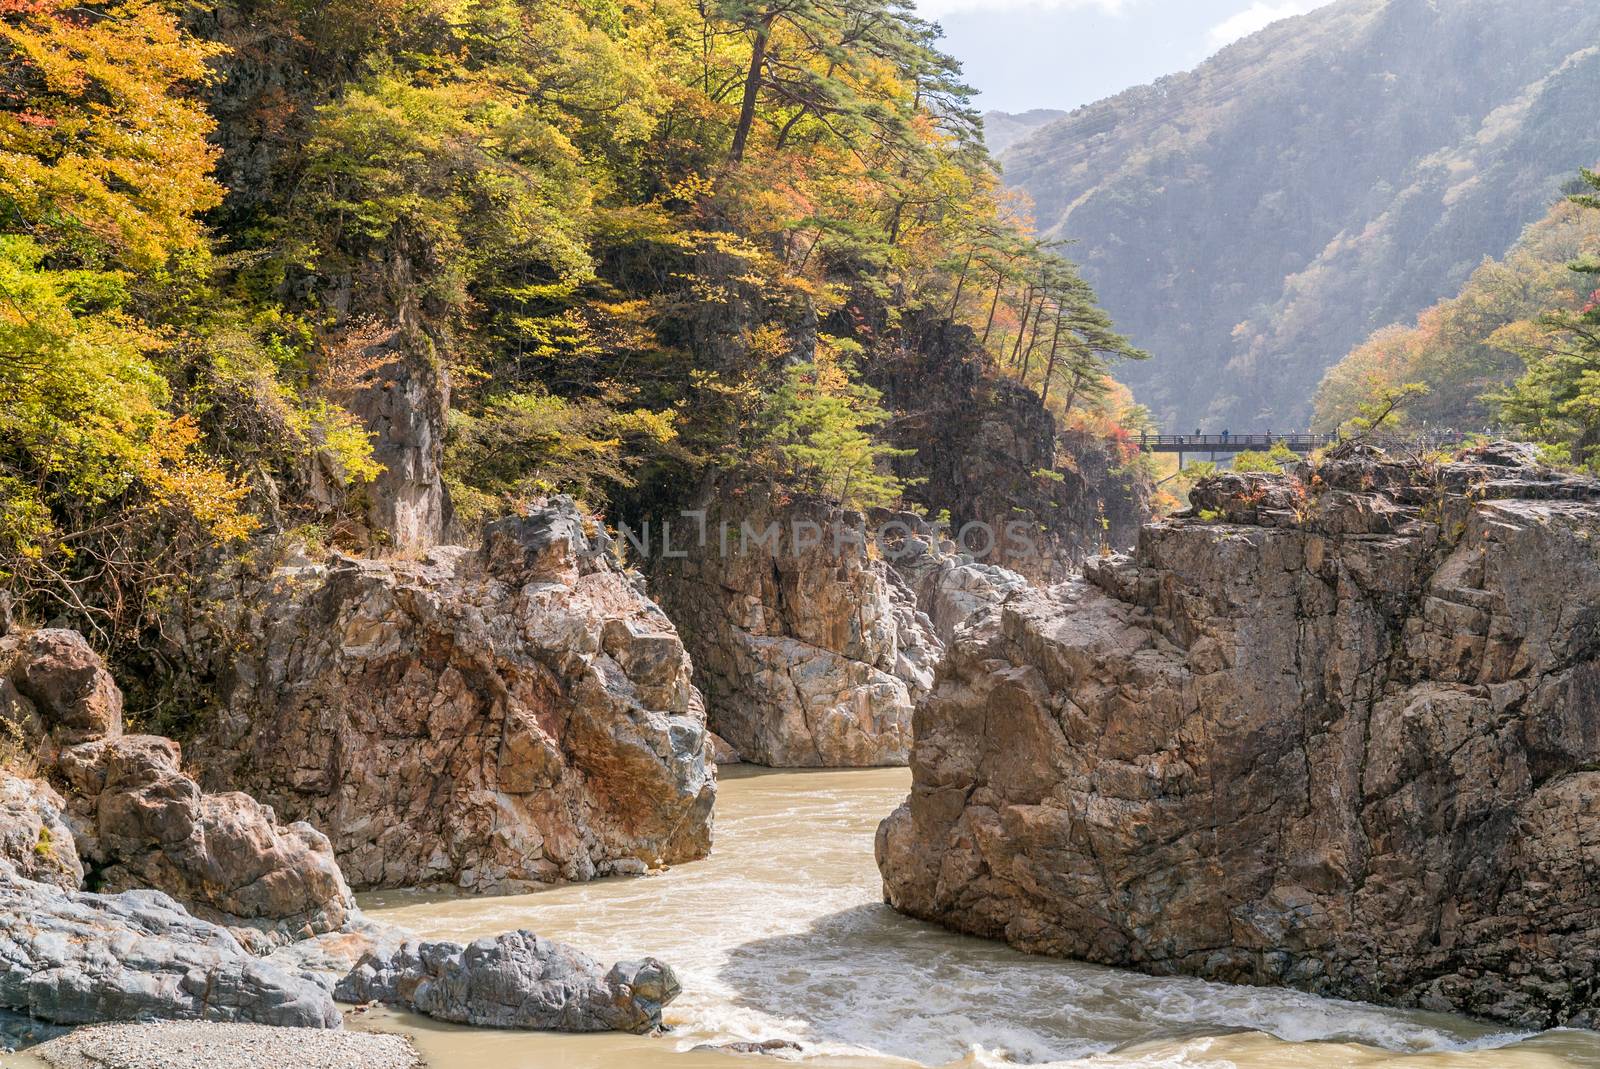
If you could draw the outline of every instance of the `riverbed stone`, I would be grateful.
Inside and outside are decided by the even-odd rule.
[[[1592,1021],[1600,998],[1600,887],[1590,876],[1600,861],[1600,481],[1539,469],[1522,448],[1494,446],[1438,466],[1353,444],[1291,475],[1229,474],[1197,485],[1194,513],[1144,527],[1135,554],[1091,563],[1085,577],[1048,591],[1022,591],[955,635],[933,690],[916,711],[912,795],[878,830],[877,853],[888,900],[901,911],[1033,951],[1168,974],[1295,987],[1327,995],[1474,1014],[1532,1027]]]
[[[319,1029],[277,1028],[251,1024],[185,1021],[109,1024],[86,1027],[28,1051],[28,1055],[55,1069],[422,1069],[425,1063],[411,1041],[404,1036]]]
[[[22,878],[9,863],[0,859],[0,1007],[60,1025],[151,1018],[253,1022],[281,1026],[338,1028],[342,1019],[325,989],[253,956],[223,927],[192,917],[167,895],[148,890],[103,894],[74,891]]]
[[[522,930],[466,944],[443,941],[409,941],[395,948],[370,951],[334,991],[341,1001],[360,1003],[374,1001],[401,1006],[441,1020],[487,1028],[551,1030],[573,1032],[618,1031],[644,1033],[660,1029],[662,1008],[679,994],[681,988],[671,968],[652,958],[615,964],[608,970],[593,958],[569,946]]]

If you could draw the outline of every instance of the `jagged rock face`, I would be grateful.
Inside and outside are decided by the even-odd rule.
[[[75,891],[82,885],[84,873],[72,833],[65,820],[66,803],[46,782],[22,778],[0,771],[0,860],[9,862],[21,878]]]
[[[708,520],[704,546],[694,534],[673,547],[686,557],[657,557],[652,589],[683,634],[693,658],[697,683],[706,694],[711,727],[749,761],[776,767],[854,767],[905,764],[909,750],[911,714],[915,697],[927,689],[940,646],[926,618],[917,612],[913,595],[880,559],[873,559],[858,533],[865,530],[861,516],[802,501],[780,509],[764,504],[742,513],[730,508]]]
[[[1105,544],[1116,550],[1132,546],[1139,526],[1149,517],[1148,487],[1119,471],[1118,445],[1081,432],[1062,432],[1036,393],[994,368],[969,327],[941,322],[909,325],[907,345],[874,361],[868,377],[897,416],[884,432],[893,445],[913,452],[892,462],[899,475],[923,481],[908,488],[907,496],[933,514],[948,508],[957,537],[967,524],[984,524],[992,533],[992,540],[973,527],[961,547],[985,564],[1003,566],[1038,582],[1064,579]],[[1007,535],[1013,524],[1027,532],[1027,539]]]
[[[283,813],[327,831],[349,883],[359,888],[451,883],[468,888],[634,872],[703,856],[709,848],[715,779],[707,754],[704,712],[682,644],[670,621],[643,595],[567,500],[491,526],[480,550],[440,547],[420,561],[350,559],[284,569],[223,595],[241,614],[232,631],[254,636],[245,650],[227,660],[223,713],[197,746],[209,783],[246,789]]]
[[[255,950],[341,927],[354,905],[325,837],[306,824],[280,826],[273,812],[243,794],[208,795],[180,769],[180,747],[164,737],[123,735],[121,691],[101,660],[77,632],[49,629],[8,637],[0,643],[0,696],[11,695],[10,705],[0,710],[34,746],[35,765],[65,789],[65,800],[49,786],[0,773],[0,856],[9,859],[22,877],[74,890],[85,883],[108,892],[152,886],[172,896],[203,918],[232,927],[237,938]]]
[[[1145,527],[1135,556],[1090,565],[1087,577],[1048,592],[1023,592],[958,637],[916,719],[912,796],[879,830],[878,857],[888,899],[900,910],[1038,952],[1146,969],[1478,1014],[1532,1026],[1593,1021],[1600,997],[1591,980],[1600,957],[1600,892],[1590,876],[1600,858],[1600,660],[1600,483],[1530,468],[1522,451],[1501,448],[1431,471],[1354,450],[1298,477],[1232,476],[1196,488],[1201,515]]]
[[[180,751],[175,741],[152,736],[124,736],[80,745],[63,752],[56,768],[70,786],[70,816],[79,852],[91,863],[98,889],[111,892],[155,886],[178,900],[198,917],[230,927],[242,943],[257,953],[282,943],[339,929],[355,909],[326,837],[306,823],[281,826],[272,811],[242,793],[206,794],[179,769]]]
[[[351,411],[360,418],[373,438],[373,459],[384,467],[368,489],[370,523],[387,537],[390,548],[415,552],[443,541],[454,514],[441,476],[450,393],[447,375],[432,356],[419,331],[403,316],[399,325],[365,354],[368,359],[381,361],[347,402]]]
[[[932,626],[939,643],[939,652],[952,640],[956,629],[972,618],[1003,602],[1010,594],[1027,586],[1027,581],[1016,572],[960,554],[958,545],[918,516],[902,513],[878,512],[873,517],[891,571],[914,593],[916,606]],[[931,689],[931,671],[921,690]]]
[[[626,1031],[639,1034],[661,1029],[662,1011],[682,990],[672,969],[655,959],[617,963],[608,971],[598,961],[563,943],[543,939],[528,931],[517,931],[463,945],[446,941],[408,941],[399,946],[369,952],[334,990],[339,1000],[357,1003],[376,1001],[399,1006],[442,1020],[481,1027],[550,1030],[570,1032]]]
[[[49,1022],[79,1024],[110,1020],[157,1019],[240,1021],[293,1027],[338,1028],[342,1020],[330,994],[315,983],[292,975],[246,951],[225,928],[193,918],[164,893],[147,890],[108,895],[71,891],[21,878],[9,863],[0,859],[0,1006]]]
[[[102,659],[77,632],[64,629],[42,629],[0,639],[0,715],[14,722],[23,737],[45,751],[122,733],[122,694]]]

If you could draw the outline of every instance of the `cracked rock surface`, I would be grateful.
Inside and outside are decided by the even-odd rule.
[[[233,632],[248,637],[242,652],[220,646],[215,674],[223,679],[224,710],[193,748],[211,789],[244,789],[290,819],[308,822],[326,833],[346,878],[356,889],[451,884],[474,891],[525,883],[634,873],[703,856],[709,848],[716,773],[708,757],[704,709],[678,632],[610,553],[606,536],[562,497],[546,506],[490,525],[480,548],[437,547],[420,560],[350,558],[280,568],[265,576],[244,576],[221,598],[238,609]]]
[[[464,945],[446,941],[413,941],[370,950],[334,990],[341,1001],[360,1003],[375,1001],[401,1006],[441,1020],[487,1028],[556,1030],[566,1032],[626,1031],[640,1034],[660,1029],[662,1009],[681,992],[674,970],[653,958],[617,963],[608,971],[598,961],[568,945],[539,937],[528,931],[516,931]]]
[[[1329,995],[1476,1014],[1534,1027],[1593,1023],[1600,1004],[1600,723],[1600,482],[1539,469],[1526,448],[1500,443],[1444,465],[1422,465],[1350,445],[1291,475],[1222,475],[1195,487],[1192,514],[1143,528],[1135,555],[1091,563],[1084,578],[1047,591],[1023,591],[956,635],[933,689],[916,710],[912,795],[879,829],[877,849],[887,900],[904,912],[1035,951],[1168,974],[1294,987]]]
[[[679,521],[671,555],[655,558],[652,588],[679,628],[693,657],[696,681],[705,693],[711,727],[746,761],[777,767],[863,767],[903,765],[908,761],[914,703],[927,692],[948,636],[966,617],[1026,584],[1020,575],[961,555],[916,515],[876,511],[871,517],[802,499],[780,504],[758,502],[741,511],[731,500],[708,512],[703,543],[695,524]],[[879,547],[879,536],[892,526],[895,537]]]
[[[157,890],[129,891],[114,895],[88,893],[23,879],[9,863],[0,859],[0,1005],[37,1019],[66,1025],[145,1018],[251,1022],[279,1026],[337,1029],[342,1021],[331,997],[323,987],[251,955],[226,928],[189,916],[175,901]]]

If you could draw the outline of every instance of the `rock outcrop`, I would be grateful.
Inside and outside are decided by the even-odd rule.
[[[443,541],[453,519],[453,509],[442,476],[446,426],[450,393],[448,377],[429,342],[408,314],[401,314],[393,328],[371,342],[360,355],[363,360],[375,365],[346,400],[349,409],[362,420],[373,441],[373,459],[383,467],[368,489],[368,520],[390,548],[414,553]]]
[[[910,716],[916,698],[929,686],[940,647],[928,620],[917,611],[914,597],[866,543],[871,534],[861,516],[806,501],[779,507],[757,501],[747,513],[728,506],[707,520],[704,540],[690,521],[674,524],[674,542],[648,545],[656,555],[652,591],[683,634],[693,659],[696,681],[706,696],[711,727],[747,761],[778,767],[855,767],[905,764],[910,749]]]
[[[181,770],[179,745],[163,737],[123,734],[121,691],[101,660],[77,632],[47,629],[0,639],[0,690],[13,696],[1,713],[12,725],[9,731],[29,741],[36,770],[64,788],[64,798],[47,785],[0,772],[0,852],[23,877],[75,890],[86,883],[106,893],[150,887],[165,892],[198,916],[229,927],[252,950],[340,928],[354,905],[325,837],[306,824],[280,825],[273,812],[242,793],[207,794]]]
[[[662,1008],[681,992],[674,971],[653,958],[615,964],[611,969],[569,946],[521,930],[463,945],[446,941],[406,942],[402,946],[368,953],[334,991],[341,1001],[360,1003],[372,1001],[401,1006],[444,1021],[490,1028],[555,1030],[569,1032],[625,1031],[640,1034],[660,1029]]]
[[[46,782],[22,778],[0,771],[0,861],[9,862],[20,877],[52,885],[64,890],[76,890],[82,886],[84,871],[75,847],[74,837],[65,819],[66,803]]]
[[[761,501],[742,512],[728,504],[706,518],[703,542],[696,523],[679,521],[670,540],[646,543],[654,558],[653,591],[679,628],[694,660],[696,681],[706,696],[709,723],[739,759],[776,767],[863,767],[901,765],[908,760],[912,710],[931,685],[945,643],[964,620],[1027,584],[1021,575],[963,554],[949,533],[914,514],[875,510],[867,516],[801,500],[780,507]]]
[[[179,900],[196,916],[228,927],[252,951],[339,929],[355,908],[326,837],[304,822],[280,826],[273,811],[243,793],[206,794],[179,769],[180,749],[174,741],[153,736],[123,736],[74,746],[62,753],[56,769],[69,786],[69,808],[79,854],[90,863],[97,888],[108,892],[155,887]]]
[[[0,714],[17,726],[42,760],[59,748],[122,733],[122,695],[106,665],[78,632],[64,629],[44,629],[0,637]]]
[[[995,367],[969,327],[931,318],[906,325],[904,345],[877,355],[868,376],[896,417],[883,431],[890,443],[910,453],[892,462],[898,475],[918,481],[906,495],[932,515],[948,509],[954,537],[973,524],[962,546],[982,563],[1002,566],[1039,583],[1064,580],[1105,544],[1117,550],[1132,546],[1140,524],[1149,517],[1149,485],[1127,470],[1132,443],[1062,428],[1037,394]],[[1010,528],[1026,531],[1026,539],[1007,535]],[[992,544],[987,544],[984,529],[993,533]]]
[[[224,928],[192,917],[168,896],[151,889],[104,896],[22,879],[10,863],[0,859],[0,1006],[42,1021],[67,1024],[147,1018],[251,1022],[294,1027],[337,1028],[342,1020],[332,999],[322,987],[254,957]]]
[[[1593,980],[1600,950],[1600,688],[1600,482],[1539,470],[1520,446],[1497,446],[1434,468],[1351,447],[1294,476],[1230,475],[1201,484],[1192,496],[1199,514],[1144,527],[1134,556],[1091,563],[1085,578],[1047,592],[1022,592],[958,636],[916,718],[912,796],[879,830],[878,857],[888,900],[902,911],[1035,951],[1142,969],[1478,1014],[1530,1026],[1594,1022],[1600,999]]]
[[[331,562],[282,568],[265,577],[243,576],[218,596],[238,613],[227,630],[247,637],[245,650],[216,649],[224,708],[194,749],[209,786],[244,789],[284,814],[325,830],[349,882],[359,888],[452,884],[469,888],[629,873],[703,856],[709,848],[715,780],[707,749],[704,711],[677,631],[610,554],[605,535],[562,498],[547,507],[491,525],[481,548],[438,547],[421,560],[334,558]]]

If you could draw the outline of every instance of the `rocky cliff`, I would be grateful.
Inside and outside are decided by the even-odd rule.
[[[1532,467],[1524,450],[1507,446],[1439,466],[1396,461],[1356,447],[1292,476],[1221,476],[1195,488],[1195,514],[1144,527],[1135,555],[1091,564],[1086,577],[1048,592],[1022,592],[957,638],[916,716],[912,796],[879,830],[878,857],[888,900],[902,911],[1035,951],[1142,969],[1478,1014],[1532,1026],[1592,1022],[1600,999],[1592,980],[1600,952],[1600,896],[1591,877],[1600,856],[1600,592],[1600,483]]]
[[[343,1021],[333,999],[383,1001],[435,1017],[484,1027],[647,1032],[661,1027],[661,1009],[681,991],[671,968],[651,957],[607,967],[573,948],[520,931],[466,945],[418,941],[404,931],[368,922],[356,910],[327,838],[306,824],[280,825],[273,811],[243,793],[206,794],[180,769],[179,746],[166,738],[121,734],[121,692],[98,657],[75,631],[47,630],[0,637],[0,739],[22,741],[0,752],[0,1051],[50,1038],[62,1026],[125,1020],[201,1020],[336,1030]],[[519,540],[502,551],[528,550],[528,540]]]
[[[286,815],[324,828],[353,887],[453,884],[467,888],[627,873],[702,856],[709,849],[715,781],[706,753],[704,713],[683,646],[672,624],[613,560],[603,533],[563,498],[547,507],[490,525],[480,548],[437,547],[420,560],[335,558],[238,577],[215,592],[231,614],[218,629],[243,647],[196,634],[194,646],[211,646],[224,707],[194,749],[210,784],[248,790]]]
[[[913,705],[927,692],[946,641],[961,621],[1026,583],[1020,575],[964,554],[950,535],[917,515],[876,510],[867,516],[808,501],[754,501],[741,510],[731,498],[707,513],[704,542],[690,524],[676,556],[657,556],[651,590],[678,626],[692,655],[696,681],[705,693],[710,726],[746,760],[777,767],[851,767],[904,765],[909,757]]]
[[[894,414],[883,435],[908,455],[893,462],[897,473],[911,481],[906,498],[932,516],[948,510],[954,537],[970,523],[994,532],[990,544],[977,526],[961,543],[973,555],[1041,582],[1064,579],[1105,543],[1116,549],[1132,546],[1139,525],[1149,517],[1149,486],[1127,470],[1119,443],[1084,432],[1063,430],[1035,392],[995,368],[968,327],[937,319],[909,324],[902,345],[879,356],[867,375]],[[1028,532],[1025,540],[1006,536],[1018,523]]]

